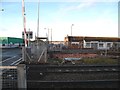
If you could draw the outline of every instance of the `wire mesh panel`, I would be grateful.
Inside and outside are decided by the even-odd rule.
[[[28,56],[31,56],[30,60],[31,58],[31,62],[38,62],[36,63],[41,62],[46,62],[47,56],[47,42],[45,42],[41,40],[37,40],[33,42],[32,41],[30,45],[31,49],[31,55]],[[28,50],[27,53],[29,52]]]
[[[0,68],[2,71],[0,75],[2,80],[2,89],[6,88],[4,89],[8,88],[13,89],[14,88],[18,88],[17,85],[18,87],[17,82],[17,67],[15,66],[1,66]]]

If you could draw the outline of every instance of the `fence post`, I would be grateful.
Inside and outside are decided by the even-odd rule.
[[[24,89],[27,89],[27,85],[26,76],[26,65],[24,64],[19,64],[17,68],[17,72],[18,80],[18,89],[22,89],[20,88]]]
[[[44,54],[45,64],[47,61],[47,49],[46,47]]]
[[[2,90],[2,69],[0,69],[0,90]],[[0,46],[0,62],[2,62],[2,48]],[[0,66],[2,66],[2,63],[0,63]]]
[[[26,52],[25,47],[22,47],[22,60],[25,61],[26,61]]]

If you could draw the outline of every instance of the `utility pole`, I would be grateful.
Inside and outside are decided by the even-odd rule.
[[[51,45],[52,43],[52,27],[51,29]]]
[[[49,43],[49,27],[48,29],[48,45]]]
[[[37,37],[39,37],[39,8],[40,0],[39,0],[38,5],[38,13],[37,26]],[[39,43],[38,38],[36,38],[37,42],[37,49],[39,49]],[[38,51],[37,52],[38,54]]]
[[[37,26],[37,37],[39,37],[39,12],[40,0],[39,0],[38,5],[38,15]]]

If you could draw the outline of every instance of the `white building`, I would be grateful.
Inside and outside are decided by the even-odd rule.
[[[90,37],[76,36],[69,36],[65,37],[65,41],[64,39],[65,45],[69,48],[90,48],[102,50],[109,49],[116,45],[118,46],[116,47],[120,47],[120,38],[116,37]]]
[[[89,42],[85,42],[84,44],[84,48],[89,48],[102,49],[109,49],[113,46],[113,42],[103,42],[95,41],[91,41]]]

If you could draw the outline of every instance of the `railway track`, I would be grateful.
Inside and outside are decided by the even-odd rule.
[[[105,66],[101,65],[58,65],[60,66],[56,65],[34,65],[36,66],[32,65],[31,66],[29,65],[28,64],[27,69],[33,72],[38,72],[39,71],[44,72],[48,72],[53,73],[51,72],[56,73],[66,73],[64,72],[68,73],[72,73],[71,72],[75,73],[78,72],[76,73],[81,72],[119,72],[120,71],[120,67],[117,65],[103,65]]]
[[[82,88],[100,88],[98,87],[107,88],[114,88],[118,87],[119,77],[120,70],[119,69],[118,65],[88,65],[90,66],[84,65],[27,65],[27,78],[28,88],[34,87],[39,88],[44,88],[48,87],[49,88],[53,87],[55,88],[60,87],[65,88],[63,87],[71,88],[75,87]]]
[[[90,66],[84,65],[26,65],[27,83],[27,88],[47,88],[75,88],[73,87],[80,88],[117,88],[119,83],[119,76],[120,70],[118,66],[119,65],[88,65]],[[5,80],[3,80],[3,88],[5,87],[13,88],[17,88],[17,76],[16,70],[11,71],[11,68],[10,70],[5,72],[4,75],[3,74]],[[12,72],[14,73],[11,73]]]
[[[36,88],[111,88],[118,89],[119,87],[119,80],[88,80],[74,81],[34,81],[29,80],[27,81],[28,85],[28,89],[33,87]]]

